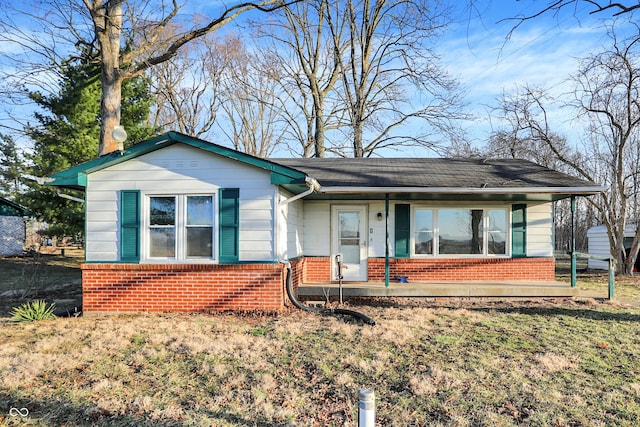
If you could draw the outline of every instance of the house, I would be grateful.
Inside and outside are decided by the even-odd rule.
[[[260,159],[231,149],[177,133],[170,132],[119,152],[112,153],[52,175],[50,185],[86,192],[86,260],[82,267],[84,312],[235,310],[281,311],[285,305],[285,260],[290,263],[294,288],[309,284],[329,284],[338,280],[338,260],[341,266],[343,284],[378,283],[389,289],[396,276],[406,277],[409,282],[504,281],[525,280],[543,282],[554,281],[553,202],[561,198],[590,195],[602,190],[597,185],[521,160],[429,159]]]
[[[25,208],[7,199],[0,197],[0,256],[17,256],[23,253],[26,236],[25,217],[30,215],[29,211]]]
[[[599,225],[590,228],[587,232],[588,246],[588,253],[593,256],[607,258],[611,257],[609,240],[606,225]],[[624,233],[624,247],[627,251],[631,248],[633,239],[636,232],[636,224],[627,224]],[[588,263],[588,268],[591,269],[608,270],[610,264],[606,261],[600,260],[593,258],[589,258]],[[634,271],[640,271],[640,256],[636,261]]]

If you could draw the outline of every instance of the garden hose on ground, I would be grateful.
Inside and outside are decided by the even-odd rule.
[[[309,307],[299,302],[295,296],[293,291],[291,275],[292,277],[292,269],[290,263],[288,262],[283,262],[287,268],[286,285],[287,294],[292,304],[301,310],[317,314],[328,315],[346,315],[351,316],[360,320],[367,324],[372,325],[376,325],[376,321],[362,313],[355,311],[346,309],[334,308],[323,309],[317,308]]]

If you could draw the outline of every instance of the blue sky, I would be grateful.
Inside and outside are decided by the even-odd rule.
[[[458,21],[444,40],[442,54],[450,72],[466,88],[468,111],[475,115],[476,120],[464,126],[471,138],[479,144],[484,143],[493,129],[499,128],[501,124],[491,109],[498,104],[497,99],[504,93],[513,92],[517,86],[527,85],[547,87],[554,96],[566,96],[570,89],[569,76],[577,71],[578,59],[601,50],[607,44],[606,29],[602,26],[605,15],[589,16],[589,5],[579,3],[577,8],[568,8],[557,15],[547,13],[524,23],[508,37],[516,22],[507,18],[533,14],[546,2],[527,0],[486,0],[474,2],[475,10],[459,6]],[[575,135],[575,123],[571,122],[569,111],[551,110],[551,119],[558,133]]]
[[[590,5],[580,1],[576,9],[568,8],[558,15],[547,13],[523,24],[507,39],[508,34],[516,23],[507,18],[536,13],[548,1],[520,0],[449,0],[455,7],[454,23],[440,43],[443,62],[452,76],[456,77],[466,92],[467,111],[475,116],[477,120],[464,124],[468,134],[478,145],[486,142],[492,130],[501,126],[491,108],[497,106],[497,99],[505,92],[511,92],[519,85],[527,84],[549,88],[556,96],[565,93],[569,87],[566,79],[577,70],[577,59],[599,50],[607,43],[606,32],[601,21],[609,15],[589,16]],[[552,111],[552,120],[559,133],[569,133],[576,128],[565,111]]]

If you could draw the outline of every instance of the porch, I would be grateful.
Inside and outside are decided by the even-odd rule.
[[[298,297],[303,300],[330,297],[339,297],[341,289],[343,297],[428,297],[432,298],[465,297],[490,298],[569,298],[578,296],[578,289],[567,283],[554,281],[546,282],[522,281],[426,281],[402,283],[392,281],[387,288],[383,282],[346,282],[341,285],[337,282],[309,283],[299,284],[297,291]]]

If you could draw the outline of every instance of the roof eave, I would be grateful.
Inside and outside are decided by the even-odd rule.
[[[318,192],[328,194],[397,194],[401,193],[454,194],[493,195],[518,194],[544,194],[592,195],[600,193],[604,191],[604,187],[528,187],[494,188],[460,187],[361,187],[339,186],[321,186]]]
[[[56,173],[49,176],[46,185],[55,186],[77,190],[85,190],[87,183],[87,175],[100,170],[177,143],[181,143],[196,148],[202,149],[208,152],[264,169],[270,172],[273,183],[304,183],[305,174],[297,170],[257,157],[176,132],[168,132],[132,146],[121,152],[117,151],[88,161]]]

